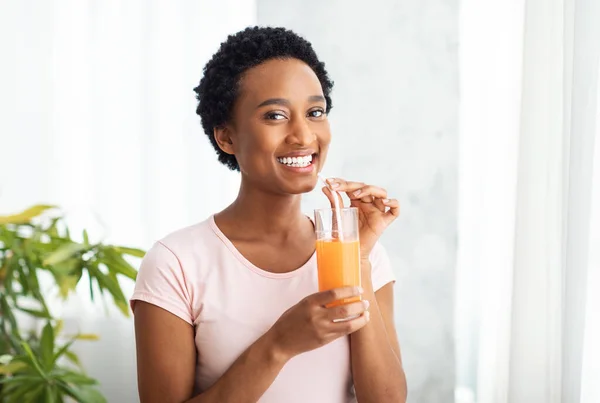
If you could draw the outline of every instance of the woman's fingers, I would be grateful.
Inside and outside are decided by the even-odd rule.
[[[365,186],[365,184],[361,182],[355,182],[347,181],[343,179],[339,178],[330,178],[326,180],[330,187],[334,190],[340,192],[352,192],[357,190]]]
[[[378,199],[387,199],[387,192],[385,189],[375,186],[370,185],[366,185],[353,191],[347,193],[348,197],[352,200],[359,200],[366,203],[370,203]]]
[[[387,200],[385,199],[375,199],[373,202],[373,204],[380,212],[385,213],[389,210],[388,209],[385,204],[383,200]]]
[[[386,200],[382,200],[383,204],[389,209],[386,214],[386,219],[388,223],[390,223],[400,216],[400,204],[398,200],[396,199],[384,199]]]
[[[351,334],[367,325],[370,320],[370,311],[365,311],[357,317],[350,319],[342,321],[332,322],[331,325],[332,333],[337,334]]]
[[[356,318],[367,310],[369,306],[369,300],[362,300],[355,302],[351,303],[332,307],[327,309],[327,318],[333,322],[338,322]]]
[[[367,185],[362,182],[353,182],[338,178],[331,178],[326,180],[331,188],[339,192],[345,192],[351,201],[359,200],[365,203],[371,203],[377,199],[383,199],[387,198],[387,192],[385,189],[371,185]]]
[[[346,287],[342,287],[320,292],[312,295],[311,297],[315,305],[323,307],[337,301],[360,296],[363,292],[363,288],[357,287],[348,286]]]
[[[398,200],[394,199],[388,199],[387,191],[383,188],[358,182],[347,181],[340,178],[328,178],[327,182],[330,188],[338,192],[345,192],[353,204],[359,201],[365,203],[371,203],[380,211],[386,214],[387,221],[391,222],[399,216],[400,212],[400,206]],[[324,191],[328,197],[333,208],[333,192],[325,186]],[[342,202],[339,206],[343,206]]]

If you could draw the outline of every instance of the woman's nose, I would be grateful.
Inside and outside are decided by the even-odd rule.
[[[292,125],[291,130],[286,141],[290,144],[297,144],[303,146],[307,146],[313,143],[316,136],[311,129],[308,123],[305,119],[296,119],[296,122]]]

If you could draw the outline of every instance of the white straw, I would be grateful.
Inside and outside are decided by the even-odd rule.
[[[339,204],[339,193],[330,186],[323,177],[319,175],[318,177],[328,189],[332,192],[334,200],[334,211],[336,218],[338,229],[338,236],[339,240],[343,242],[343,230],[341,218],[341,212]]]

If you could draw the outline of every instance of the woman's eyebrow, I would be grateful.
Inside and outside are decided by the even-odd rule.
[[[289,100],[282,98],[272,98],[266,100],[257,106],[257,109],[265,106],[272,105],[280,105],[288,107],[290,107],[291,104]]]
[[[290,101],[284,98],[271,98],[264,101],[257,106],[257,109],[265,106],[272,105],[280,105],[288,107],[292,106],[291,105]],[[314,95],[308,97],[308,101],[312,103],[315,102],[326,102],[325,98],[321,95]]]

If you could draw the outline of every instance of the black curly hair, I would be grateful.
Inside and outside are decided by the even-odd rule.
[[[203,76],[198,86],[194,90],[197,95],[198,104],[196,112],[200,117],[204,131],[217,153],[219,161],[231,169],[239,171],[239,166],[234,155],[229,155],[220,149],[213,135],[214,128],[222,126],[229,121],[234,103],[237,98],[240,79],[247,70],[271,59],[282,59],[293,58],[301,60],[312,69],[320,81],[326,102],[326,110],[328,114],[332,107],[330,95],[333,85],[325,68],[325,64],[319,60],[310,43],[300,36],[293,32],[284,28],[262,27],[250,27],[233,35],[230,35],[204,67]]]

